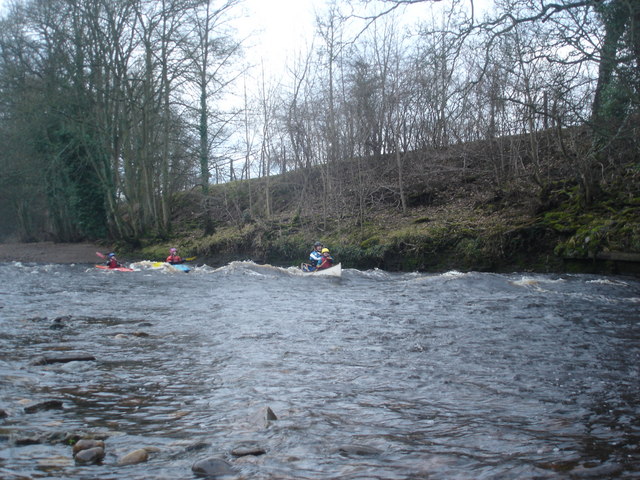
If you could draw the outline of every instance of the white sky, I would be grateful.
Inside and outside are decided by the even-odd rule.
[[[249,61],[258,65],[262,59],[265,65],[265,69],[273,72],[282,71],[286,61],[307,50],[314,34],[316,13],[322,12],[326,6],[327,0],[244,0],[238,8],[233,13],[237,18],[231,22],[237,28],[240,38],[247,38],[244,44]],[[408,7],[407,13],[415,19],[427,10],[431,1]],[[0,14],[5,6],[13,0],[0,0]],[[486,3],[487,0],[474,0],[476,5]],[[437,3],[443,6],[451,3],[445,0]]]
[[[316,29],[315,22],[316,16],[326,11],[327,0],[244,0],[241,10],[248,17],[237,22],[237,27],[242,37],[248,36],[251,31],[255,33],[254,37],[247,40],[247,55],[252,62],[258,62],[263,58],[266,70],[280,72],[288,59],[290,62],[295,56],[307,51]],[[447,0],[436,2],[424,2],[398,9],[406,23],[411,23],[421,18],[425,20],[430,17],[432,9],[437,10],[450,7],[452,2]],[[477,19],[486,11],[494,0],[473,0]],[[389,6],[374,5],[373,9],[379,11]],[[465,8],[469,8],[472,0],[467,0],[462,2]],[[344,4],[340,6],[341,10],[352,2],[344,0]],[[358,4],[358,9],[362,11],[362,4]]]
[[[322,8],[325,0],[245,0],[235,10],[232,15],[239,17],[233,21],[232,25],[237,28],[240,38],[250,37],[244,42],[247,53],[253,63],[258,63],[264,58],[265,67],[275,70],[284,65],[286,59],[292,55],[305,49],[313,33],[316,7]],[[0,15],[9,4],[12,0],[0,0]]]
[[[313,34],[315,15],[315,8],[321,8],[324,2],[317,0],[244,0],[242,10],[248,17],[238,22],[238,29],[242,37],[248,36],[253,33],[246,43],[247,55],[259,62],[263,58],[266,67],[270,66],[275,70],[279,70],[275,64],[284,65],[287,59],[296,53],[305,50]]]

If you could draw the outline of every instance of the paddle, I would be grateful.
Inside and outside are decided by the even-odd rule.
[[[302,263],[300,268],[301,268],[302,271],[306,273],[314,273],[318,271],[316,267],[312,270],[309,269],[314,267],[313,266],[313,265],[306,263]]]

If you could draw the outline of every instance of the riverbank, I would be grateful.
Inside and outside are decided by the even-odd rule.
[[[293,209],[297,203],[285,195],[289,192],[284,185],[276,189],[276,177],[270,188],[281,193],[271,201],[284,207],[267,218],[255,215],[235,219],[224,213],[225,198],[231,188],[247,188],[247,184],[217,186],[212,190],[210,217],[217,219],[213,233],[205,234],[201,220],[194,214],[205,201],[195,191],[181,196],[173,218],[174,229],[169,239],[145,238],[133,249],[124,244],[118,248],[121,258],[162,259],[170,247],[177,247],[183,256],[197,256],[199,262],[220,266],[235,260],[248,260],[282,266],[297,265],[306,259],[313,243],[319,239],[345,267],[365,270],[441,272],[452,271],[625,274],[640,275],[640,200],[629,192],[631,180],[624,189],[613,182],[602,188],[592,203],[585,205],[578,185],[558,183],[543,191],[526,184],[496,192],[486,178],[478,177],[466,182],[442,182],[426,204],[411,205],[403,213],[392,205],[380,205],[369,210],[364,220],[358,215],[337,212],[318,221]],[[261,185],[254,185],[253,195],[257,196]]]
[[[492,143],[462,144],[445,149],[414,152],[402,161],[402,185],[398,185],[396,159],[388,157],[336,166],[325,184],[308,180],[326,175],[320,167],[292,170],[284,174],[211,186],[206,195],[195,189],[177,194],[172,201],[171,230],[120,243],[118,250],[121,258],[157,259],[166,257],[169,247],[177,247],[183,256],[198,256],[198,262],[219,266],[234,260],[248,260],[282,266],[297,265],[306,259],[314,241],[322,241],[342,265],[363,270],[439,272],[454,271],[628,274],[640,274],[640,169],[636,162],[613,165],[597,181],[587,182],[576,174],[576,163],[557,149],[554,138],[548,137],[537,163],[517,161],[517,169],[494,170],[496,158],[522,158],[514,138],[501,140],[501,157],[494,151]],[[365,178],[352,176],[360,168],[373,173]]]
[[[104,250],[104,247],[91,243],[65,243],[43,242],[36,242],[34,243],[0,243],[0,262],[8,262],[17,261],[25,263],[58,263],[62,264],[81,263],[97,263],[99,259],[96,253]]]
[[[0,244],[0,261],[64,263],[96,263],[95,252],[115,249],[121,262],[165,259],[170,247],[177,247],[182,257],[197,257],[197,262],[213,266],[223,266],[234,260],[248,260],[280,266],[298,265],[306,259],[314,241],[322,241],[343,266],[363,270],[441,272],[452,271],[625,274],[640,275],[640,171],[634,163],[620,168],[598,183],[586,199],[584,187],[571,172],[569,163],[550,163],[542,186],[533,181],[535,175],[523,175],[510,181],[497,181],[481,156],[471,157],[467,150],[451,149],[446,155],[441,152],[438,165],[429,170],[431,163],[414,158],[405,186],[405,209],[396,195],[378,186],[379,196],[358,197],[356,185],[346,182],[343,195],[327,197],[318,185],[302,192],[294,186],[304,184],[303,170],[275,176],[212,186],[206,196],[197,190],[175,194],[170,230],[127,240],[115,240],[107,247],[96,244],[20,243]],[[468,154],[462,169],[460,153]]]
[[[9,262],[66,264],[91,264],[101,262],[95,252],[107,251],[103,246],[91,243],[69,243],[36,242],[32,243],[0,243],[0,263]],[[553,264],[554,268],[547,268],[548,271],[554,271],[559,274],[564,271],[612,274],[628,274],[640,277],[640,258],[635,254],[625,256],[609,254],[601,254],[595,259],[584,260],[576,259],[563,259],[557,258]],[[199,261],[213,265],[222,265],[229,261],[247,258],[240,255],[210,255],[200,256]],[[254,258],[257,262],[278,263],[275,259]],[[451,260],[450,269],[459,269],[460,265]],[[503,265],[502,270],[509,271],[509,266],[518,268],[513,264]],[[145,255],[139,252],[130,256],[141,259]],[[533,270],[524,266],[523,271]],[[470,270],[479,270],[477,267]]]

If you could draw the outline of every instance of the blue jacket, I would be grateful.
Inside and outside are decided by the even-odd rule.
[[[314,266],[315,266],[319,265],[322,261],[322,254],[316,250],[315,249],[310,253],[309,258],[309,262]]]

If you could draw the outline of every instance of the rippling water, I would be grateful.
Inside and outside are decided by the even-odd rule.
[[[223,457],[246,479],[309,479],[624,478],[640,478],[640,282],[631,278],[566,275],[460,273],[432,274],[400,274],[345,269],[342,278],[301,277],[296,271],[241,262],[218,269],[199,267],[188,274],[146,270],[129,273],[99,271],[91,266],[0,264],[0,407],[9,415],[0,421],[0,478],[190,479],[192,463],[211,456]],[[68,445],[45,441],[25,446],[15,439],[44,436],[58,432],[78,432],[105,437],[107,455],[102,465],[76,466]],[[36,357],[74,352],[91,353],[97,361],[33,366]],[[147,463],[117,467],[117,459],[140,447],[155,447]],[[24,405],[49,400],[63,400],[63,408],[27,414]],[[230,450],[248,442],[267,451],[262,456],[234,457]],[[268,405],[279,418],[265,426],[250,418]]]

